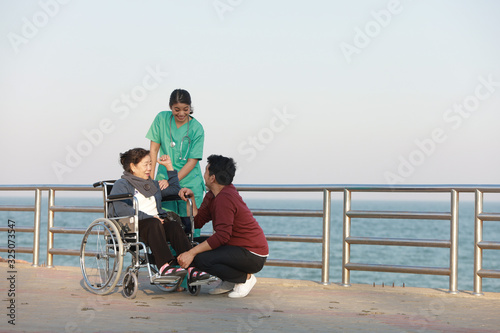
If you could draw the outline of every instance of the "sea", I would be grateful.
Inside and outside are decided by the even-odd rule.
[[[351,262],[361,263],[440,267],[449,267],[450,249],[367,245],[351,245]],[[449,221],[386,219],[352,219],[351,235],[364,237],[436,239],[450,240]],[[460,201],[459,208],[458,290],[473,291],[474,229],[474,201]],[[367,284],[379,286],[398,286],[449,289],[449,276],[377,272],[351,271],[350,284]],[[322,232],[322,219],[303,217],[270,217],[256,216],[265,234],[308,235],[320,236]],[[450,201],[405,201],[353,200],[352,209],[363,210],[449,212],[450,208]],[[343,205],[342,200],[332,199],[331,206],[331,234],[329,283],[342,283],[342,236],[343,232],[342,219]],[[269,242],[271,259],[306,260],[320,261],[322,254],[321,243]],[[250,209],[300,209],[321,210],[323,206],[322,199],[281,199],[248,197],[244,197]],[[266,266],[256,276],[290,279],[321,281],[321,269],[307,268]],[[99,213],[77,213],[55,212],[54,226],[86,228],[95,219],[103,216]],[[16,227],[33,226],[34,214],[30,212],[14,212],[0,211],[0,221],[6,226],[14,221]],[[102,197],[97,191],[95,197],[68,197],[60,196],[56,198],[56,205],[81,206],[102,206]],[[39,264],[46,264],[47,224],[47,199],[43,197],[42,208]],[[54,243],[56,248],[79,249],[82,235],[54,234]],[[483,250],[483,269],[500,269],[500,251]],[[493,241],[500,241],[500,223],[484,222],[484,240]],[[1,196],[0,205],[32,205],[34,201],[33,197],[13,197]],[[79,257],[55,255],[54,266],[79,266]],[[31,233],[18,232],[15,239],[16,247],[32,246],[33,237]],[[500,279],[484,278],[482,290],[486,292],[500,292]],[[484,211],[500,212],[500,203],[496,201],[489,205],[485,202]],[[32,262],[32,254],[16,253],[16,259]],[[0,246],[7,246],[7,232],[0,232]],[[201,233],[212,233],[211,224],[206,224]],[[0,251],[0,256],[5,258],[8,254]],[[129,263],[125,257],[124,268]]]

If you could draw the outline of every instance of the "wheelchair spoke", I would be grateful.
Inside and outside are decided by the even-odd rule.
[[[106,219],[98,219],[91,224],[86,233],[82,242],[80,257],[80,262],[85,283],[94,292],[102,294],[108,293],[116,286],[122,267],[122,246],[121,239],[114,236],[118,234],[116,226],[110,221]]]

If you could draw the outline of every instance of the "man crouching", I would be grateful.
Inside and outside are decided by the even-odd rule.
[[[225,157],[218,155],[210,155],[208,159],[208,163],[204,175],[205,184],[209,191],[205,196],[198,210],[193,202],[193,211],[195,228],[200,228],[208,222],[212,220],[214,234],[204,241],[190,250],[179,255],[177,261],[184,268],[189,267],[192,262],[195,267],[221,279],[221,283],[208,293],[213,294],[221,294],[231,291],[228,296],[232,298],[239,298],[247,296],[257,281],[254,275],[262,269],[269,253],[268,244],[263,231],[258,223],[232,183],[236,169],[235,163],[232,158]],[[189,196],[194,200],[193,192],[187,188],[182,188],[178,195],[185,201]]]

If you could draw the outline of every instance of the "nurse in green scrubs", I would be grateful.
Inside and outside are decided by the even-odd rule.
[[[169,104],[171,111],[163,111],[158,114],[154,120],[146,136],[147,139],[151,140],[150,149],[153,162],[152,169],[154,173],[156,165],[156,160],[155,156],[169,155],[171,159],[174,169],[178,171],[181,189],[183,187],[191,189],[195,196],[196,203],[202,203],[205,188],[204,181],[199,162],[203,157],[204,135],[204,130],[201,124],[196,119],[192,117],[191,100],[190,94],[186,90],[180,89],[172,91]],[[182,201],[170,201],[161,203],[164,209],[173,211],[182,216],[186,216],[186,202]],[[167,178],[167,172],[165,166],[159,165],[156,177],[160,182],[160,186],[165,187],[168,185]]]

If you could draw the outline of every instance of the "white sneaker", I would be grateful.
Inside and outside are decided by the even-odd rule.
[[[214,295],[218,294],[222,294],[230,291],[234,289],[235,283],[230,282],[221,280],[219,284],[213,289],[212,288],[209,292],[209,294]]]
[[[258,280],[256,278],[252,273],[251,276],[245,283],[242,283],[236,284],[233,290],[228,296],[231,298],[241,298],[247,296]]]

